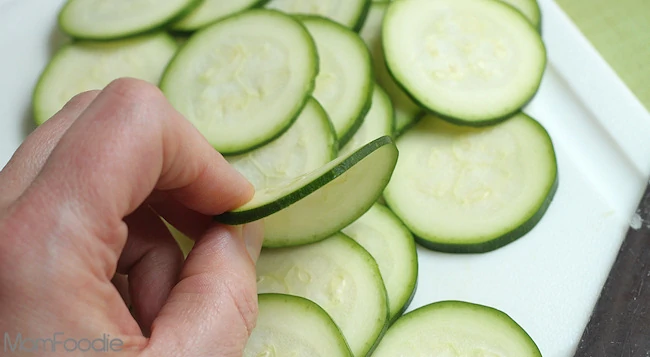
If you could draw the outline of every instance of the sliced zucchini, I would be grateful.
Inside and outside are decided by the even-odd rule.
[[[112,81],[121,77],[135,77],[157,85],[169,62],[177,51],[177,46],[174,39],[166,33],[157,33],[118,41],[104,42],[81,41],[68,44],[60,48],[41,75],[33,95],[33,110],[36,123],[40,125],[61,109],[76,94],[90,90],[97,90],[102,89]]]
[[[420,308],[403,316],[393,325],[389,328],[373,354],[373,357],[418,356],[477,356],[541,357],[541,353],[536,344],[523,328],[505,313],[490,307],[457,301],[443,301]]]
[[[229,162],[252,183],[257,191],[280,186],[296,178],[319,168],[325,165],[336,157],[338,146],[334,130],[324,110],[315,99],[310,99],[293,125],[277,139],[264,146],[242,155],[226,157]]]
[[[369,143],[350,155],[341,157],[310,173],[277,187],[269,187],[263,190],[257,190],[252,200],[240,208],[215,217],[216,220],[226,224],[238,225],[265,218],[265,247],[280,247],[307,244],[321,240],[347,226],[367,211],[377,199],[388,182],[397,161],[398,152],[390,137],[381,137]]]
[[[398,135],[415,122],[420,116],[422,109],[415,103],[410,98],[395,82],[387,69],[381,39],[382,25],[385,12],[390,2],[372,2],[370,9],[364,25],[359,33],[369,48],[373,59],[373,67],[376,80],[380,86],[384,88],[388,94],[393,104],[395,113],[395,130],[394,134]]]
[[[328,314],[317,304],[307,299],[296,296],[280,294],[261,294],[258,298],[258,317],[256,326],[253,330],[244,351],[243,357],[301,356],[308,357],[349,357],[353,356],[339,328]]]
[[[546,131],[537,121],[520,112],[506,121],[495,126],[480,128],[457,126],[432,116],[423,118],[417,125],[398,139],[397,144],[401,154],[393,176],[384,193],[384,197],[391,208],[415,234],[422,245],[435,250],[460,253],[477,253],[490,251],[506,245],[527,233],[540,221],[550,204],[558,185],[557,164],[552,141]]]
[[[334,125],[340,145],[344,145],[354,134],[361,124],[371,104],[372,90],[374,83],[372,77],[372,66],[369,51],[357,34],[334,22],[320,17],[307,16],[301,18],[303,22],[315,40],[320,60],[320,70],[316,82],[314,97],[323,105]]]
[[[409,0],[392,2],[386,13],[382,36],[387,65],[393,76],[420,105],[458,124],[477,126],[489,125],[502,120],[515,113],[533,97],[540,85],[546,62],[545,47],[539,34],[519,11],[501,2],[492,0]]]
[[[355,241],[340,232],[325,240],[314,244],[290,248],[263,250],[257,263],[258,291],[262,293],[282,293],[300,296],[314,301],[327,312],[342,331],[355,357],[365,357],[383,332],[387,323],[388,315],[388,308],[385,288],[377,264],[370,254]]]
[[[211,24],[219,20],[229,16],[254,7],[268,0],[201,0],[201,3],[196,7],[176,21],[171,25],[171,29],[177,31],[194,31]]]
[[[541,12],[538,4],[536,0],[500,0],[512,6],[521,12],[531,23],[535,28],[539,30],[541,26]]]
[[[198,32],[190,38],[169,66],[161,82],[161,87],[171,102],[206,138],[217,150],[226,155],[240,154],[261,146],[278,137],[293,123],[313,91],[318,70],[318,57],[313,40],[302,24],[293,18],[277,11],[256,9],[232,16]]]
[[[347,155],[355,151],[367,143],[377,138],[384,136],[392,136],[394,129],[394,116],[393,107],[390,99],[383,89],[378,86],[374,86],[371,107],[365,117],[361,126],[347,143],[341,148],[340,153],[341,156]]]
[[[390,321],[394,321],[405,311],[415,294],[418,274],[418,263],[415,242],[412,234],[386,205],[375,204],[371,209],[356,221],[341,231],[350,237],[365,248],[373,257],[377,263],[386,288],[389,304]]]
[[[61,29],[69,35],[76,38],[92,40],[106,40],[120,38],[138,34],[160,28],[167,23],[195,7],[200,0],[169,0],[153,2],[149,0],[111,1],[99,0],[68,0],[59,15],[59,24]]]
[[[341,24],[351,29],[356,31],[362,26],[372,0],[270,0],[266,7],[282,11],[293,14],[308,15],[314,15],[324,17]]]

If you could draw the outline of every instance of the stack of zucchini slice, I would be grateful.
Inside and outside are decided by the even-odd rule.
[[[72,39],[55,54],[35,87],[33,105],[36,123],[42,124],[78,92],[102,88],[119,77],[136,77],[158,85],[174,107],[188,119],[221,154],[257,188],[254,198],[243,206],[214,218],[221,223],[236,225],[265,220],[265,247],[257,265],[260,315],[244,356],[368,356],[469,356],[542,356],[528,334],[503,312],[484,306],[458,301],[438,302],[403,315],[416,291],[418,268],[416,241],[425,248],[452,253],[487,253],[525,236],[542,219],[559,184],[554,144],[542,125],[522,111],[538,90],[546,65],[546,50],[540,34],[540,11],[535,0],[402,0],[373,2],[368,0],[142,0],[121,1],[69,0],[59,13],[60,28]]]

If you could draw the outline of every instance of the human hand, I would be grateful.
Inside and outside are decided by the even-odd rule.
[[[74,98],[58,113],[30,135],[0,174],[0,333],[4,334],[4,349],[0,355],[34,355],[30,349],[40,356],[91,356],[95,354],[127,356],[240,356],[256,320],[257,302],[254,260],[259,256],[263,230],[259,223],[236,227],[213,224],[210,216],[238,207],[252,198],[253,187],[227,163],[179,113],[174,110],[156,87],[131,78],[114,81],[103,91],[86,92]],[[158,215],[197,241],[185,263],[178,246]],[[135,319],[111,281],[116,273],[128,275],[129,292]],[[96,351],[102,342],[92,340],[104,338],[104,351]],[[17,345],[19,333],[24,346]],[[85,353],[87,342],[93,343]]]

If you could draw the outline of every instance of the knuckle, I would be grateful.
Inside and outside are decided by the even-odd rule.
[[[242,284],[240,280],[229,284],[227,284],[229,295],[241,321],[247,330],[249,337],[255,327],[258,314],[258,305],[256,289],[254,286],[250,288],[249,284]]]
[[[133,103],[143,103],[158,102],[164,96],[160,90],[154,85],[143,80],[132,78],[120,78],[111,82],[104,90],[104,92],[116,95],[118,97],[122,100]]]

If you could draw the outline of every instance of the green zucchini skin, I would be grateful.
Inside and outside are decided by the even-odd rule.
[[[474,254],[487,253],[496,250],[509,244],[520,238],[532,230],[541,220],[547,211],[552,201],[559,186],[559,178],[557,174],[555,180],[542,204],[536,212],[524,223],[512,231],[490,241],[472,244],[448,244],[435,242],[419,237],[416,233],[414,236],[418,244],[428,249],[440,252],[462,254]]]
[[[231,225],[239,225],[252,222],[264,218],[289,206],[314,192],[343,174],[357,163],[381,147],[388,145],[394,145],[393,140],[389,136],[384,136],[373,141],[356,151],[333,168],[314,180],[299,188],[292,193],[267,204],[244,211],[234,211],[226,212],[220,215],[214,216],[214,220],[221,223]],[[395,155],[397,155],[397,150],[395,147]]]

